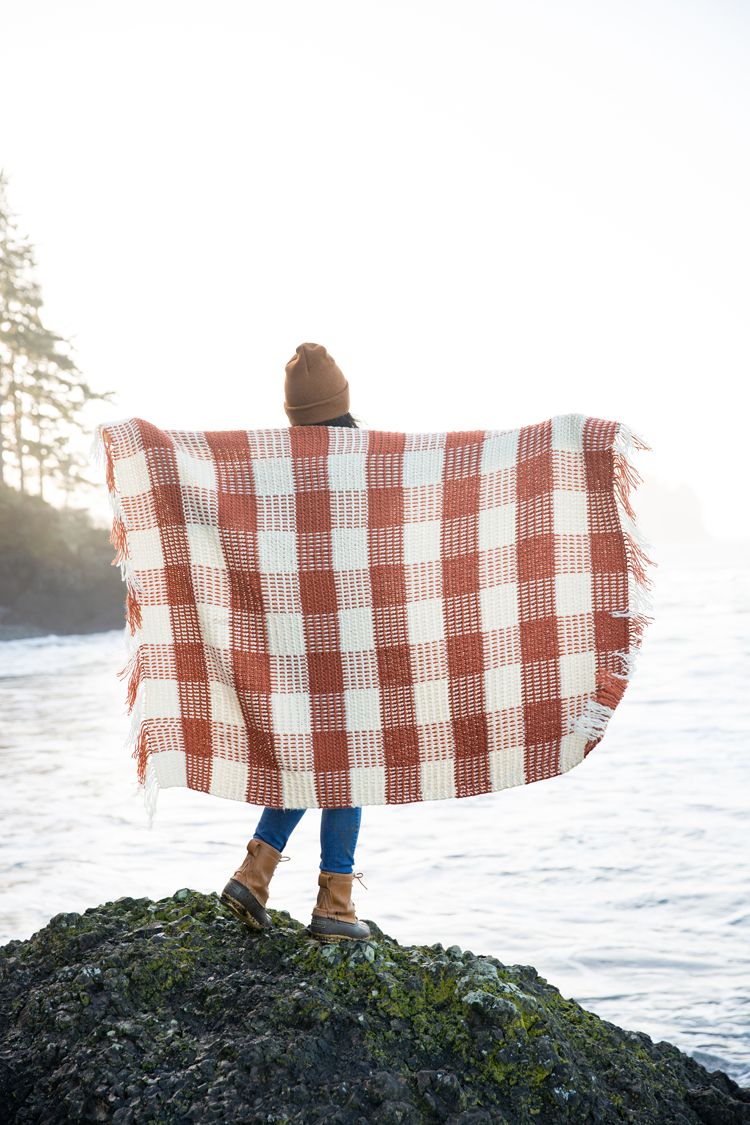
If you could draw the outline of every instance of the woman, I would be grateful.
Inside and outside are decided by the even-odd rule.
[[[354,857],[361,817],[361,808],[323,809],[321,820],[321,869],[318,881],[319,891],[310,926],[311,933],[323,941],[363,940],[370,936],[369,926],[357,919],[351,893],[354,877]],[[251,928],[262,929],[272,924],[265,910],[269,894],[269,885],[288,839],[306,810],[265,808],[252,839],[248,844],[246,858],[224,889],[221,900]],[[285,410],[291,425],[316,425],[357,427],[349,411],[349,386],[342,373],[323,346],[304,342],[286,366]]]

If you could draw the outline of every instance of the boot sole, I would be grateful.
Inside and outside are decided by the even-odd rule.
[[[260,931],[271,927],[272,923],[264,909],[252,893],[232,878],[223,890],[220,901],[227,907],[245,924],[253,930]]]
[[[357,934],[347,933],[337,933],[333,930],[319,929],[314,928],[312,921],[309,927],[309,931],[314,938],[324,943],[338,943],[342,941],[367,941],[371,935],[369,929],[364,933]],[[331,925],[337,925],[325,919]]]

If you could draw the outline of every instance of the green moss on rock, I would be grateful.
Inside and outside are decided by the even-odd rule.
[[[216,897],[184,889],[159,902],[127,898],[78,914],[59,915],[27,942],[12,942],[0,952],[0,1122],[112,1122],[117,1125],[230,1121],[239,1125],[328,1122],[338,1125],[520,1125],[570,1122],[651,1125],[739,1125],[750,1120],[750,1094],[719,1072],[711,1074],[671,1045],[611,1025],[564,998],[533,969],[437,945],[404,947],[374,927],[369,942],[321,946],[287,913],[271,911],[275,928],[256,936],[225,912]]]

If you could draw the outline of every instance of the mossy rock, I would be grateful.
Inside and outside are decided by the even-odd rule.
[[[531,967],[502,965],[498,960],[439,945],[403,947],[374,927],[369,942],[321,946],[290,915],[271,911],[274,929],[252,934],[222,908],[218,899],[185,889],[160,902],[127,898],[78,914],[59,915],[27,942],[13,941],[0,952],[0,1123],[112,1122],[116,1125],[226,1121],[239,1125],[325,1122],[329,1125],[545,1125],[562,1122],[649,1125],[739,1125],[750,1120],[750,1094],[719,1072],[712,1074],[668,1043],[654,1044],[646,1035],[623,1031],[566,1000]]]

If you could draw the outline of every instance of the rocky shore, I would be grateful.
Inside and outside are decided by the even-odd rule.
[[[672,1045],[617,1028],[567,1000],[530,966],[504,966],[496,959],[441,945],[405,947],[377,930],[369,942],[321,946],[288,914],[273,912],[274,930],[255,936],[224,911],[217,897],[183,889],[162,901],[124,899],[78,914],[59,915],[29,941],[15,941],[0,950],[0,1121],[6,1123],[111,1122],[116,1125],[226,1121],[237,1125],[329,1123],[333,1125],[550,1125],[561,1122],[649,1125],[739,1125],[750,1120],[750,1094],[719,1072],[711,1074]]]

